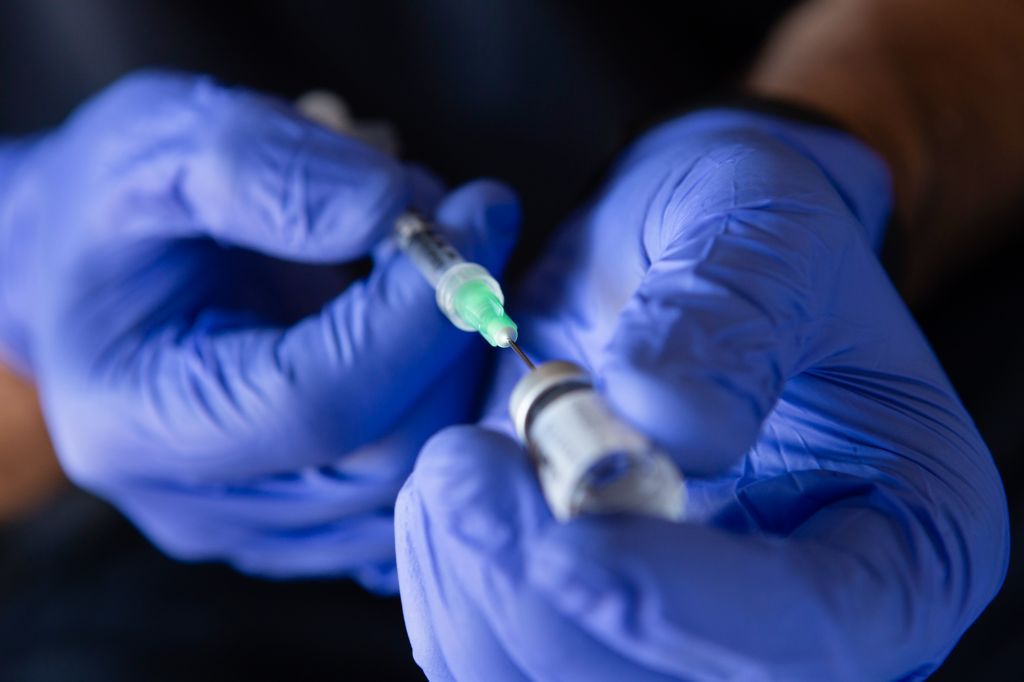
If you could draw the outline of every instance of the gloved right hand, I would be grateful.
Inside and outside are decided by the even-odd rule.
[[[243,571],[271,576],[352,575],[374,590],[395,590],[392,506],[421,444],[441,426],[468,418],[483,341],[457,329],[437,310],[433,291],[406,257],[379,245],[410,200],[446,228],[463,253],[498,273],[516,239],[519,205],[511,189],[491,181],[476,182],[442,198],[439,183],[356,141],[340,137],[298,116],[288,104],[242,89],[221,87],[204,77],[149,73],[127,77],[88,103],[53,133],[0,146],[0,344],[7,362],[35,380],[61,463],[73,481],[118,505],[161,549],[181,559],[226,559]],[[348,284],[335,265],[373,253],[376,263],[368,279]]]
[[[687,519],[679,524],[635,516],[584,516],[564,525],[552,518],[525,453],[511,437],[506,412],[512,379],[524,370],[516,357],[504,357],[492,394],[495,411],[484,426],[446,429],[428,442],[398,500],[396,526],[403,609],[416,659],[434,682],[683,681],[921,681],[933,671],[1003,583],[1009,552],[1006,502],[993,460],[922,334],[871,249],[881,241],[891,200],[886,166],[865,144],[845,133],[742,110],[712,109],[683,116],[646,134],[623,155],[603,189],[568,221],[525,281],[514,314],[533,359],[570,359],[590,369],[611,408],[662,447],[688,477]]]

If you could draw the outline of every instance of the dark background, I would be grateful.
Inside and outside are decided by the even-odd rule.
[[[617,152],[645,123],[730,87],[740,77],[773,23],[792,3],[784,0],[599,1],[479,0],[379,0],[373,1],[257,0],[239,4],[191,0],[5,0],[0,3],[0,133],[15,134],[56,126],[78,103],[126,72],[147,65],[209,72],[220,78],[293,98],[312,88],[329,88],[345,96],[357,117],[387,118],[401,130],[405,157],[426,163],[453,185],[481,175],[502,178],[521,193],[527,222],[509,276],[523,271],[554,227]],[[70,491],[31,519],[0,529],[0,680],[103,680],[422,679],[410,656],[398,601],[374,598],[349,582],[268,583],[245,578],[222,566],[177,564],[163,557],[111,508],[79,491]],[[915,312],[1001,467],[1016,540],[1024,526],[1021,456],[1024,452],[1024,360],[1016,328],[1022,313],[1020,266],[1024,240],[1019,238],[974,268],[955,275],[928,305]],[[1024,570],[1016,555],[1001,594],[961,642],[934,680],[1018,680],[1024,646]]]

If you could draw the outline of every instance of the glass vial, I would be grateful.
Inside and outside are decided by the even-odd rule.
[[[520,441],[531,455],[547,502],[556,519],[565,522],[583,513],[631,512],[676,521],[683,520],[686,494],[682,476],[673,462],[644,436],[627,424],[612,411],[600,394],[595,391],[589,373],[574,363],[556,361],[540,365],[517,383],[510,398],[509,411]]]

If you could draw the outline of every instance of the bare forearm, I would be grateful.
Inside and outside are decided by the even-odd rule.
[[[19,516],[38,506],[66,484],[49,439],[39,406],[36,391],[0,364],[0,522]]]
[[[1008,219],[1020,207],[1024,186],[1024,14],[1024,1],[1008,0],[813,0],[795,11],[776,31],[747,82],[754,93],[803,103],[833,115],[884,155],[893,169],[896,197],[896,217],[907,241],[903,293],[911,303],[922,299],[950,269],[965,263],[1001,237],[1012,224]]]

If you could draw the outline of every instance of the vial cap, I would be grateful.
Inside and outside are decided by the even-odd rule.
[[[573,363],[564,361],[552,361],[540,365],[520,379],[512,391],[509,402],[509,413],[520,441],[524,446],[527,442],[526,429],[530,409],[541,396],[551,389],[568,382],[590,384],[591,380],[589,373],[581,367]]]

